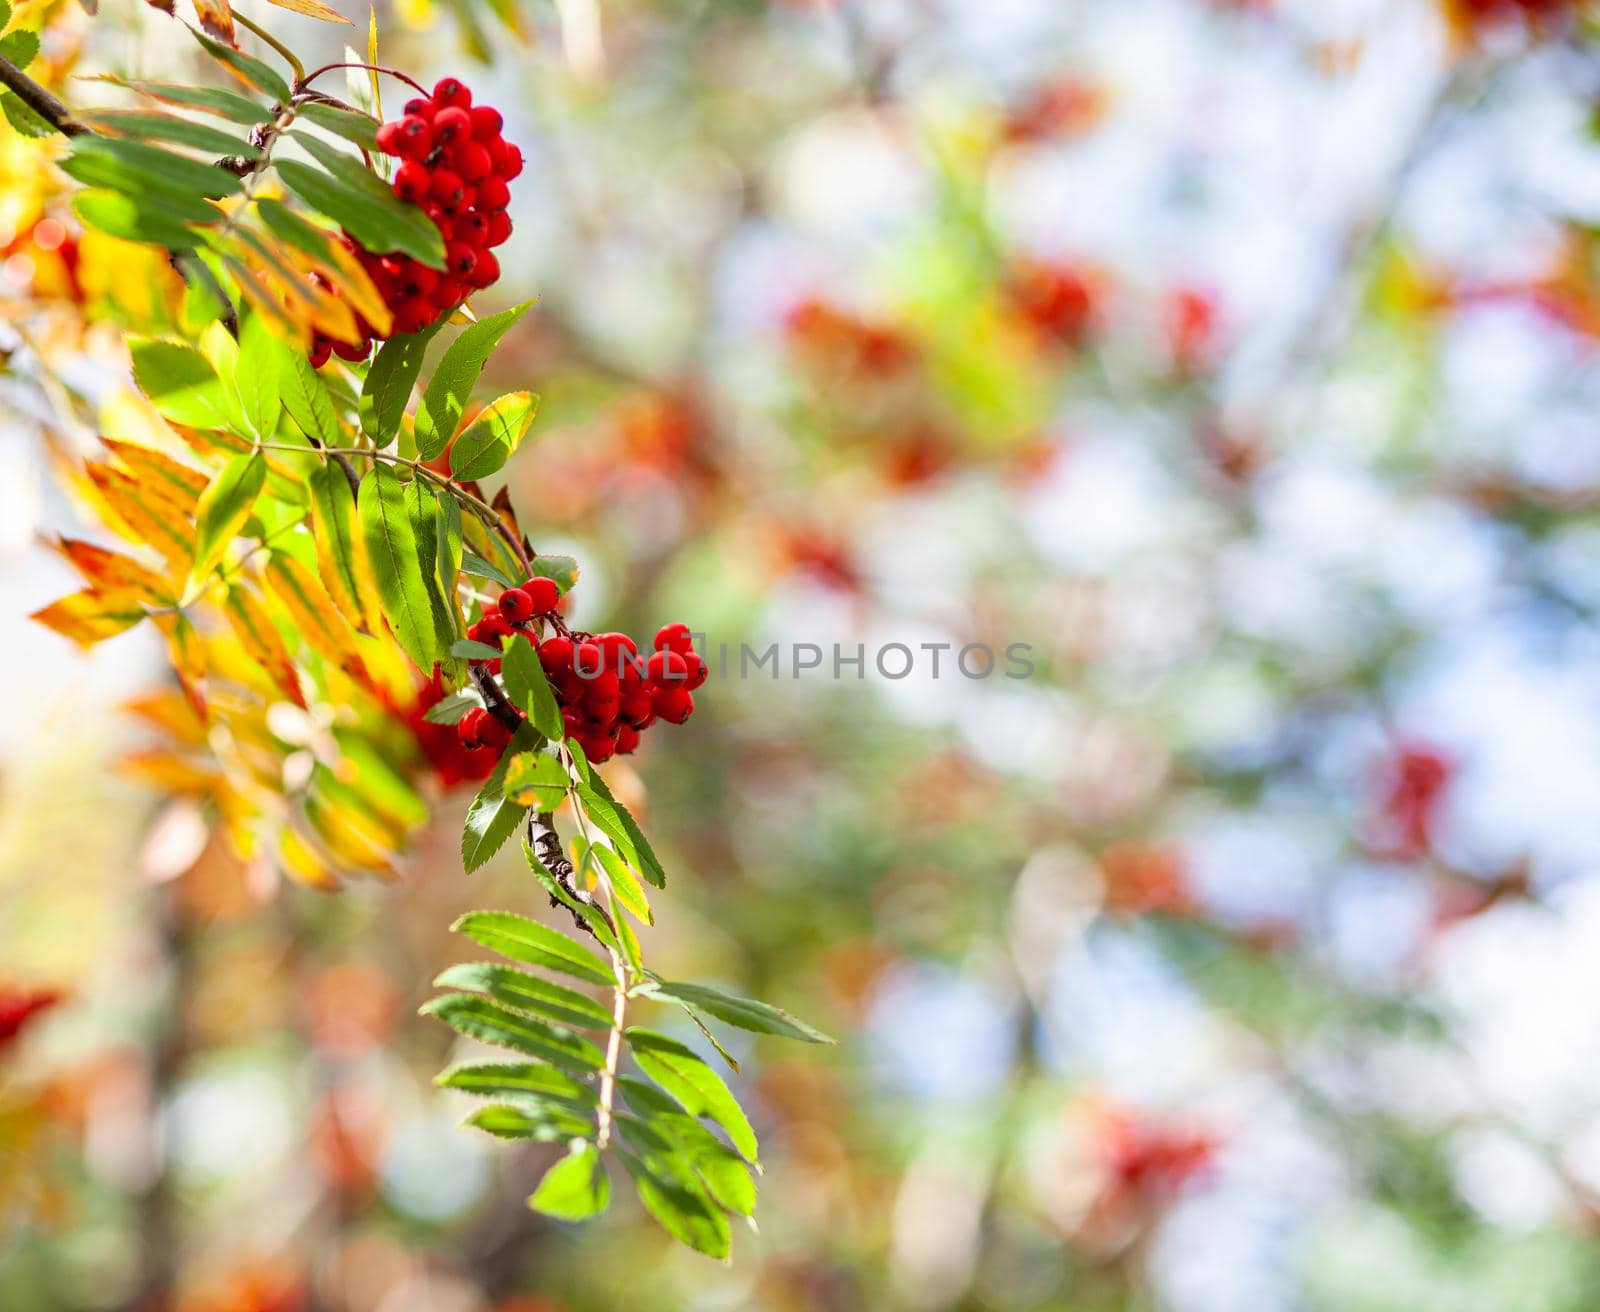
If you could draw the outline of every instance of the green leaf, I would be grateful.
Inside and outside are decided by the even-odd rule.
[[[439,566],[441,540],[445,533],[445,519],[440,497],[431,484],[419,477],[404,486],[404,503],[414,536],[433,623],[435,652],[448,654],[456,636],[454,588],[447,597],[441,585]]]
[[[205,205],[200,198],[218,199],[238,193],[243,188],[239,178],[221,169],[153,145],[117,138],[83,135],[73,138],[72,155],[60,164],[62,170],[87,185],[103,186],[132,195],[151,194],[174,210],[167,216],[197,222],[214,221],[222,216],[214,207]]]
[[[377,151],[376,135],[379,123],[369,115],[308,100],[297,107],[298,115],[314,124],[338,135],[368,151]]]
[[[2,31],[9,25],[12,15],[12,8],[8,0],[0,0],[0,31]]]
[[[460,918],[452,927],[481,945],[517,961],[559,971],[597,985],[614,986],[615,980],[609,964],[566,935],[529,918],[507,912],[471,912]]]
[[[188,250],[200,241],[196,233],[123,193],[97,188],[79,191],[72,201],[73,210],[85,224],[124,240],[152,243],[174,251]]]
[[[605,872],[614,896],[619,903],[638,919],[647,924],[653,924],[653,914],[636,874],[624,859],[612,848],[600,844],[592,845],[589,849],[599,861]]]
[[[599,1071],[603,1065],[603,1053],[594,1043],[571,1032],[522,1015],[485,998],[466,993],[450,993],[431,999],[421,1007],[421,1014],[434,1016],[466,1036],[518,1051],[580,1074]]]
[[[736,1149],[753,1164],[758,1161],[758,1143],[747,1118],[721,1077],[692,1050],[670,1037],[651,1030],[635,1027],[624,1031],[641,1070],[670,1094],[693,1116],[710,1116],[727,1131]]]
[[[527,809],[504,796],[504,782],[509,763],[517,753],[530,749],[538,742],[531,728],[525,724],[518,728],[505,752],[469,807],[463,830],[461,848],[464,867],[469,874],[481,867],[505,842],[516,829]]]
[[[517,322],[532,304],[531,300],[471,324],[451,343],[430,380],[416,415],[416,433],[419,455],[424,459],[434,459],[445,449],[454,435],[470,393],[493,350],[508,329]]]
[[[522,391],[504,395],[491,402],[456,439],[450,450],[451,476],[463,480],[481,479],[499,470],[520,445],[533,420],[537,407],[537,398],[530,392]]]
[[[469,660],[491,660],[500,658],[501,652],[490,645],[470,639],[462,639],[453,643],[450,650],[452,655]]]
[[[338,445],[340,430],[332,397],[322,377],[303,354],[279,343],[280,349],[276,353],[278,384],[283,405],[295,423],[306,436],[326,445]]]
[[[553,742],[560,742],[564,736],[564,728],[560,710],[531,642],[525,635],[513,634],[505,641],[502,669],[507,694],[511,701],[528,716],[529,721],[544,737]]]
[[[703,1193],[687,1188],[679,1181],[650,1169],[645,1162],[626,1151],[620,1151],[619,1156],[634,1180],[637,1193],[643,1205],[672,1236],[688,1246],[719,1260],[726,1261],[731,1250],[731,1233],[726,1216]]]
[[[238,360],[230,379],[225,380],[234,390],[247,423],[260,440],[267,441],[276,433],[282,408],[279,389],[281,373],[279,362],[280,353],[288,349],[271,332],[264,317],[257,313],[247,313],[240,326]]]
[[[103,75],[92,80],[107,81],[132,90],[151,99],[200,109],[248,126],[263,125],[274,121],[275,115],[266,107],[239,93],[225,89],[124,79],[111,75]]]
[[[288,84],[271,68],[256,58],[230,48],[212,39],[191,27],[191,31],[199,43],[216,59],[232,68],[246,83],[281,103],[289,101],[291,93]]]
[[[20,69],[25,69],[37,55],[40,47],[38,35],[34,32],[22,29],[9,33],[0,40],[0,57],[4,57]]]
[[[519,1062],[515,1063],[476,1063],[453,1066],[435,1077],[435,1085],[457,1089],[476,1096],[512,1098],[526,1096],[555,1099],[570,1104],[576,1109],[592,1108],[598,1101],[593,1089],[552,1066],[541,1062]]]
[[[363,590],[357,562],[355,496],[342,469],[329,460],[322,460],[307,478],[311,499],[313,530],[338,576],[343,591],[355,606],[360,606]]]
[[[483,705],[481,698],[472,692],[463,691],[451,694],[428,708],[423,717],[426,722],[443,725],[457,724],[469,710]]]
[[[536,751],[520,753],[513,758],[508,769],[504,787],[506,795],[522,805],[542,812],[554,809],[565,796],[568,785],[568,777],[565,767],[552,756]]]
[[[588,1141],[573,1144],[568,1155],[551,1166],[528,1201],[529,1208],[555,1218],[570,1221],[580,1221],[605,1212],[610,1198],[610,1183],[596,1146]]]
[[[28,138],[43,138],[55,135],[55,128],[46,120],[9,91],[0,93],[0,111],[18,134]]]
[[[659,888],[665,888],[666,877],[664,869],[652,846],[628,810],[618,802],[602,778],[597,773],[588,780],[590,794],[598,799],[608,811],[612,823],[619,828],[627,841],[623,845],[623,851],[630,850],[637,866],[651,884]]]
[[[563,555],[542,555],[535,556],[531,563],[533,576],[549,578],[556,583],[562,593],[569,592],[577,582],[579,571],[578,563],[574,557]]]
[[[468,549],[463,551],[461,567],[464,572],[474,577],[490,580],[506,588],[518,587],[519,583],[503,570],[472,551]]]
[[[759,1001],[728,994],[707,986],[683,982],[651,981],[635,990],[639,995],[653,997],[698,1010],[741,1029],[813,1043],[833,1045],[836,1041],[781,1009]]]
[[[607,1031],[613,1022],[610,1012],[588,996],[513,967],[490,963],[463,963],[448,968],[433,981],[435,986],[484,993],[507,1005],[561,1025],[579,1029]]]
[[[406,405],[420,372],[427,346],[440,325],[436,323],[418,332],[394,336],[384,343],[370,365],[361,392],[359,414],[362,429],[381,447],[387,445],[397,434]]]
[[[593,1130],[593,1123],[586,1118],[560,1106],[548,1103],[540,1105],[521,1107],[498,1105],[485,1108],[467,1117],[463,1124],[484,1130],[501,1138],[545,1142],[579,1139]]]
[[[656,1093],[646,1084],[622,1076],[618,1082],[635,1108],[644,1107],[644,1119],[620,1113],[616,1122],[623,1136],[652,1168],[698,1191],[703,1188],[721,1207],[744,1216],[753,1215],[758,1195],[748,1165],[697,1120],[682,1113],[664,1095],[657,1102],[644,1098],[645,1093]]]
[[[431,671],[439,657],[432,600],[429,587],[433,558],[430,550],[426,575],[420,558],[416,535],[406,504],[405,488],[389,465],[378,464],[362,479],[357,503],[363,534],[383,610],[402,648],[424,674]]]
[[[265,482],[266,461],[259,451],[233,457],[221,470],[201,495],[196,506],[195,558],[190,577],[197,581],[207,575],[247,520]]]
[[[192,347],[135,336],[129,342],[135,382],[161,414],[173,422],[196,428],[225,429],[230,425],[223,386],[215,371],[203,355]]]
[[[553,899],[584,921],[602,945],[621,956],[621,948],[605,916],[594,906],[579,899],[561,883],[543,862],[530,844],[524,841],[523,846],[524,854],[529,867]]]
[[[259,158],[262,150],[243,138],[204,123],[157,111],[93,110],[77,115],[84,123],[98,131],[145,141],[160,141],[204,151],[211,155],[240,156],[251,159]]]
[[[421,208],[399,199],[390,187],[355,158],[309,134],[292,132],[287,134],[313,157],[325,172],[319,172],[289,160],[276,165],[285,182],[321,211],[342,224],[370,250],[385,253],[398,250],[437,270],[445,267],[444,241],[439,229]],[[335,205],[318,202],[290,177],[289,168],[298,175],[318,173],[311,186],[324,188],[324,201],[331,196]]]
[[[442,596],[446,601],[450,630],[446,644],[450,646],[463,630],[463,619],[457,600],[457,587],[460,578],[463,547],[463,525],[460,505],[453,497],[441,494],[439,501],[441,514],[437,547],[437,572]]]

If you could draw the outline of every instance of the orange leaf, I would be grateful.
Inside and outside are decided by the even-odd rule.
[[[147,611],[136,594],[125,589],[109,590],[86,589],[63,598],[33,613],[30,618],[75,642],[87,647],[126,630],[146,617]]]
[[[191,620],[181,610],[153,616],[154,621],[165,637],[175,673],[184,693],[195,712],[203,721],[207,717],[206,694],[206,662],[200,637]]]
[[[270,0],[270,4],[325,21],[353,25],[352,21],[319,0]]]
[[[128,754],[118,762],[118,771],[128,777],[162,792],[192,795],[209,795],[219,778],[216,768],[208,763],[163,749],[151,749]]]
[[[191,705],[181,693],[169,688],[163,688],[132,699],[122,704],[121,710],[142,720],[167,734],[179,742],[195,746],[205,746],[207,739],[206,725],[195,716]]]
[[[175,590],[168,579],[130,557],[81,540],[60,538],[54,546],[78,571],[91,587],[139,594],[143,599],[159,605],[176,605]]]
[[[237,44],[231,12],[228,0],[193,0],[195,12],[206,32],[233,47]]]
[[[210,481],[206,473],[191,468],[152,448],[103,436],[101,443],[117,457],[151,494],[171,503],[183,513],[192,515],[198,498]]]
[[[352,678],[370,687],[370,678],[358,653],[353,629],[334,603],[317,575],[296,558],[285,554],[274,554],[266,569],[267,583],[288,610],[298,632],[312,650],[334,663]]]
[[[157,550],[174,568],[186,572],[192,559],[192,543],[189,523],[166,507],[163,514],[149,504],[149,499],[137,480],[128,474],[104,464],[88,465],[85,472],[112,515],[108,525],[133,540],[141,542]]]
[[[276,686],[297,705],[303,708],[305,703],[300,687],[298,674],[282,637],[260,599],[242,585],[236,583],[229,587],[224,605],[224,613],[248,656],[266,672]]]

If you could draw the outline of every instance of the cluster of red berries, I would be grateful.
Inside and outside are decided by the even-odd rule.
[[[652,654],[641,659],[634,639],[618,631],[593,635],[558,631],[537,644],[538,659],[561,709],[566,737],[576,739],[589,760],[597,762],[635,751],[643,732],[658,720],[681,725],[694,712],[693,692],[705,682],[709,672],[705,659],[694,650],[692,633],[686,624],[672,622],[656,632]],[[551,580],[537,576],[499,596],[497,607],[468,629],[469,639],[497,647],[511,632],[522,631],[555,611],[560,591]],[[459,738],[465,748],[502,750],[510,739],[509,728],[480,706],[469,711],[458,723]],[[499,672],[499,659],[484,661],[490,674]]]
[[[376,133],[379,150],[402,161],[391,183],[400,199],[419,205],[439,229],[446,243],[446,268],[436,271],[405,255],[369,252],[346,233],[344,239],[393,313],[395,333],[417,332],[453,310],[465,297],[499,279],[500,265],[492,249],[506,242],[511,232],[509,182],[523,170],[520,148],[502,138],[502,114],[489,106],[473,106],[469,90],[455,77],[442,78],[429,97],[408,100],[402,118],[383,124]],[[314,338],[310,359],[319,368],[332,353],[350,361],[365,359],[377,334],[358,316],[364,340],[358,344],[339,342],[320,333]]]

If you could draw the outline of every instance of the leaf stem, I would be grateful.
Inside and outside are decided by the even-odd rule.
[[[238,11],[233,9],[232,16],[235,21],[253,33],[277,52],[290,66],[298,83],[304,79],[304,67],[295,54],[263,28]]]

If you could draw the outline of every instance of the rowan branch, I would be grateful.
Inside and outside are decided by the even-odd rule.
[[[69,137],[88,134],[89,129],[74,120],[66,105],[28,76],[18,67],[4,56],[0,56],[0,81],[26,105],[58,132]]]

